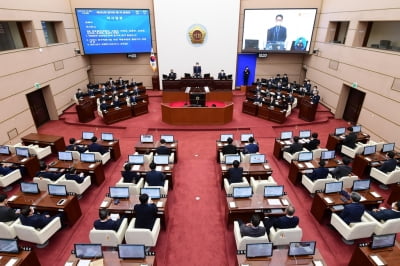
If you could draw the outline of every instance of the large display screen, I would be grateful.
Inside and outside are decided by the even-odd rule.
[[[152,45],[150,19],[150,11],[146,9],[75,9],[83,47],[85,54],[106,54],[129,53],[147,53],[151,52]]]
[[[289,53],[307,53],[309,52],[317,9],[312,8],[310,9],[245,9],[244,14],[244,20],[242,44],[242,52],[266,52]]]

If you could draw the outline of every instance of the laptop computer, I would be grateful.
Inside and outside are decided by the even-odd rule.
[[[102,133],[101,135],[101,139],[104,141],[112,141],[114,140],[113,133]]]
[[[254,137],[255,136],[251,133],[247,133],[249,134],[241,134],[241,142],[248,142],[250,137]]]
[[[101,244],[74,244],[74,252],[76,257],[80,259],[95,259],[102,258],[103,256],[102,248]]]
[[[40,192],[39,188],[37,183],[25,182],[21,182],[20,184],[20,188],[21,192],[31,194],[39,194]]]
[[[233,140],[233,134],[221,134],[220,137],[220,141],[223,142],[227,142],[228,138],[232,138]]]
[[[109,194],[111,198],[116,199],[128,199],[129,197],[129,187],[109,187]]]
[[[48,194],[52,196],[67,196],[67,190],[65,185],[62,185],[48,184]]]
[[[169,155],[154,155],[153,158],[154,163],[157,165],[168,165],[169,163]]]
[[[144,164],[144,155],[142,154],[138,154],[140,155],[128,155],[128,162],[131,164],[137,165],[141,165]]]
[[[152,143],[154,142],[154,138],[153,135],[150,135],[144,134],[142,135],[141,135],[140,139],[141,143]]]
[[[236,155],[232,154],[233,155],[226,155],[224,156],[225,160],[225,164],[234,164],[232,163],[236,160],[240,162],[241,161],[241,157],[240,155]]]
[[[311,256],[315,254],[316,242],[317,241],[302,241],[298,242],[291,242],[289,243],[288,256],[298,257],[305,256]]]
[[[271,243],[252,243],[250,244],[246,244],[246,258],[249,259],[260,259],[258,260],[266,259],[270,258],[273,254],[273,244]]]
[[[82,139],[87,140],[92,140],[90,139],[94,136],[94,132],[84,132],[86,131],[82,132]]]
[[[264,197],[268,198],[273,197],[280,197],[284,195],[284,186],[282,185],[277,185],[275,186],[264,186]]]
[[[233,195],[232,193],[233,198],[250,198],[252,195],[252,188],[251,186],[247,186],[245,187],[233,187]]]
[[[250,164],[256,164],[265,163],[266,161],[266,155],[264,154],[250,154],[250,161],[249,159]]]
[[[161,189],[159,188],[145,187],[140,189],[140,194],[146,194],[153,199],[160,199],[161,197]]]
[[[128,244],[119,244],[118,247],[118,257],[121,259],[145,259],[146,255],[145,251],[145,247],[144,245]]]
[[[95,154],[91,153],[81,153],[80,156],[80,161],[83,162],[90,163],[94,163],[96,162],[95,158]]]
[[[18,243],[16,239],[7,239],[1,238],[0,241],[0,251],[1,253],[5,253],[18,254],[20,251],[18,245]]]
[[[164,139],[166,143],[173,143],[174,141],[174,136],[172,135],[162,135],[161,134],[160,139]]]

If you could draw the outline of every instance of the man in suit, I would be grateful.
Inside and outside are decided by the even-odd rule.
[[[171,153],[171,149],[166,146],[166,142],[165,139],[160,139],[160,146],[156,148],[156,154],[161,155],[170,155]]]
[[[79,151],[77,152],[82,153],[86,151],[86,148],[84,146],[78,145],[76,143],[76,139],[74,138],[70,138],[69,140],[69,144],[66,148],[66,151]]]
[[[247,86],[249,81],[250,73],[250,71],[248,66],[246,66],[243,72],[243,85]]]
[[[175,80],[177,76],[173,69],[171,69],[169,74],[168,75],[168,80]]]
[[[307,177],[311,179],[313,181],[320,179],[325,179],[329,173],[329,169],[327,168],[325,168],[325,162],[324,160],[320,160],[319,163],[319,167],[314,169],[312,173],[307,174]]]
[[[353,149],[356,147],[357,135],[357,133],[353,132],[353,126],[352,128],[351,126],[346,129],[350,132],[349,133],[345,138],[341,144],[349,147]]]
[[[218,75],[218,79],[221,80],[226,80],[227,79],[226,74],[224,71],[225,70],[221,70],[220,74],[219,72]]]
[[[201,67],[197,61],[196,63],[193,67],[193,73],[195,78],[200,78],[201,76],[201,71],[202,73]]]
[[[222,151],[223,155],[228,154],[235,154],[237,153],[237,149],[235,145],[231,144],[233,143],[233,139],[229,137],[227,140],[227,145],[223,146]]]
[[[119,228],[122,222],[124,217],[121,217],[116,220],[111,219],[110,214],[110,212],[106,209],[100,209],[99,212],[99,219],[96,220],[93,225],[96,230],[111,230],[118,231]]]
[[[146,174],[146,181],[149,186],[164,186],[165,178],[165,177],[164,173],[155,170],[156,168],[156,164],[153,162],[151,162],[149,166],[151,170]]]
[[[10,173],[16,169],[10,168],[12,167],[8,167],[1,165],[0,166],[0,175],[4,176],[9,174]]]
[[[72,167],[68,169],[65,175],[65,179],[69,180],[73,180],[80,184],[84,182],[85,177],[83,171],[81,174],[77,174],[77,170],[73,167]]]
[[[132,170],[132,166],[130,163],[126,163],[124,166],[124,171],[122,172],[123,182],[126,183],[135,183],[135,184],[139,181],[140,177],[140,176],[137,172],[133,172]]]
[[[396,159],[394,159],[395,153],[393,151],[389,151],[386,156],[388,157],[388,160],[387,160],[377,169],[385,173],[391,172],[396,169],[397,163]]]
[[[272,227],[276,228],[274,229],[281,228],[279,229],[295,228],[298,224],[300,219],[296,216],[294,216],[295,210],[294,206],[289,205],[286,209],[286,214],[285,216],[275,217],[268,217],[264,218],[264,223],[266,230],[266,231],[269,235],[270,229]]]
[[[135,228],[143,228],[147,229],[152,230],[155,221],[157,217],[157,207],[154,203],[150,202],[149,204],[149,196],[145,193],[139,196],[139,198],[140,204],[136,204],[134,207],[135,215],[136,219],[135,222]]]
[[[259,215],[255,214],[251,217],[251,222],[246,224],[244,223],[240,220],[238,220],[239,225],[241,234],[242,236],[257,237],[263,236],[265,233],[265,227],[261,227],[260,224],[260,219]]]
[[[343,163],[342,165],[338,165],[331,173],[334,178],[338,179],[344,176],[346,176],[351,175],[352,171],[352,169],[349,165],[351,161],[351,159],[347,157],[343,157],[342,161]]]
[[[102,155],[107,152],[108,152],[106,148],[101,145],[97,143],[97,137],[95,136],[94,135],[91,139],[91,141],[92,143],[88,145],[88,148],[89,152],[98,152],[102,154]]]
[[[108,105],[107,104],[105,99],[103,99],[101,104],[100,105],[100,110],[103,112],[107,112]]]
[[[320,100],[320,97],[318,93],[318,90],[313,90],[312,94],[313,93],[313,95],[311,97],[310,102],[313,104],[318,104]]]
[[[78,88],[76,94],[75,95],[77,100],[78,98],[78,100],[84,97],[84,94],[80,88]]]
[[[361,198],[360,194],[356,192],[352,192],[351,194],[351,198],[353,202],[349,204],[346,204],[343,209],[339,216],[343,219],[342,220],[348,224],[357,222],[361,222],[361,218],[365,210],[365,208],[360,202]]]
[[[314,132],[313,132],[311,136],[311,138],[309,142],[304,144],[304,147],[310,151],[314,150],[318,148],[320,144],[320,140],[318,138],[318,133]]]
[[[390,219],[393,219],[400,218],[400,200],[392,203],[391,207],[393,208],[389,209],[384,208],[380,209],[373,209],[372,211],[368,211],[369,214],[379,221],[386,221]]]
[[[244,148],[244,153],[246,154],[251,153],[255,153],[259,152],[259,146],[253,142],[255,141],[254,137],[249,137],[249,144],[247,144]]]
[[[276,25],[268,30],[267,34],[267,50],[284,50],[284,43],[286,40],[287,35],[287,31],[285,27],[281,25],[283,20],[283,15],[279,14],[276,17],[275,22],[276,20]],[[272,48],[268,46],[268,44],[273,44]],[[277,45],[279,46],[274,46]]]
[[[233,162],[233,167],[228,169],[228,180],[229,184],[242,182],[243,172],[243,168],[238,166],[240,165],[239,161],[235,160]]]
[[[35,177],[45,178],[49,179],[53,181],[55,181],[59,179],[63,174],[64,173],[58,172],[49,171],[48,172],[46,163],[44,161],[40,161],[40,171],[36,173]]]
[[[299,143],[299,138],[298,136],[294,136],[293,138],[293,142],[289,147],[284,150],[284,151],[288,152],[293,155],[295,153],[303,150],[303,148],[302,144]]]
[[[24,206],[20,211],[21,215],[19,217],[22,224],[26,226],[31,226],[38,229],[42,229],[54,219],[57,217],[62,217],[62,214],[58,214],[54,216],[50,216],[50,215],[45,213],[43,214],[38,214],[34,213],[34,209],[32,207],[28,206]]]
[[[19,213],[14,209],[11,208],[7,206],[7,194],[3,193],[1,193],[0,196],[0,222],[7,222],[14,221],[19,217]]]

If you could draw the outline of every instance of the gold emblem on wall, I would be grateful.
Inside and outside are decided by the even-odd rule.
[[[204,42],[207,33],[205,28],[203,26],[199,25],[193,25],[193,26],[189,28],[189,30],[188,34],[192,44],[201,44]]]

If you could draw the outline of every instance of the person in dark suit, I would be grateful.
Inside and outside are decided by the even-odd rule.
[[[313,104],[318,104],[320,100],[320,95],[318,94],[318,90],[313,90],[312,94],[313,92],[313,94],[310,99],[310,102]]]
[[[268,217],[264,218],[264,223],[266,230],[267,233],[269,234],[271,227],[274,227],[275,229],[280,228],[280,229],[295,228],[299,223],[299,218],[296,216],[294,216],[295,210],[294,206],[289,205],[286,209],[286,214],[285,216],[277,217]]]
[[[103,154],[109,151],[104,147],[101,145],[97,143],[97,137],[95,136],[94,135],[91,139],[91,141],[92,143],[88,145],[88,148],[89,152],[98,152],[102,154]]]
[[[130,106],[131,105],[136,105],[137,101],[137,97],[134,95],[130,95],[132,96],[129,96],[128,100],[129,99]]]
[[[267,33],[267,49],[272,50],[268,46],[268,44],[277,44],[282,43],[283,46],[287,36],[287,31],[285,27],[281,25],[283,20],[283,15],[279,14],[275,17],[276,25],[268,30]],[[273,47],[272,49],[275,50],[284,50],[284,46],[280,47]]]
[[[53,216],[49,216],[51,215],[45,213],[41,214],[38,214],[34,213],[34,209],[28,206],[24,206],[20,211],[21,215],[19,217],[22,224],[26,226],[31,226],[38,229],[42,229],[54,219],[58,217],[62,218],[62,214],[58,214]]]
[[[244,148],[244,154],[252,153],[256,153],[259,152],[259,146],[253,142],[255,142],[255,141],[254,137],[249,137],[249,144],[247,144]]]
[[[196,63],[193,67],[193,73],[195,78],[199,78],[201,77],[201,73],[202,73],[201,67],[197,61]]]
[[[168,80],[175,80],[177,76],[177,74],[173,71],[175,70],[171,69],[169,74],[168,75]]]
[[[226,72],[225,74],[224,70],[221,70],[218,74],[218,79],[221,80],[226,80],[227,79]]]
[[[126,163],[124,166],[124,171],[122,172],[123,182],[126,183],[135,183],[135,184],[139,181],[140,177],[137,172],[135,172],[131,171],[132,167],[132,166],[130,163]]]
[[[10,173],[16,169],[10,168],[12,167],[8,167],[1,165],[0,166],[0,175],[4,176],[9,174]]]
[[[282,79],[282,86],[287,87],[289,83],[287,74],[285,73],[284,72]]]
[[[259,215],[255,214],[251,217],[251,222],[246,224],[244,223],[240,220],[238,220],[239,225],[241,234],[242,236],[257,237],[263,236],[265,233],[265,227],[261,227],[260,224],[260,219]]]
[[[58,172],[48,171],[48,167],[44,161],[40,161],[40,171],[35,174],[36,177],[45,178],[49,179],[53,181],[55,181],[59,179],[63,174],[64,173]]]
[[[122,222],[124,217],[121,217],[115,221],[111,219],[110,214],[110,212],[106,209],[100,209],[99,212],[99,219],[96,220],[93,225],[96,230],[111,230],[118,231],[119,228]]]
[[[303,148],[302,144],[299,143],[299,138],[298,136],[294,136],[293,138],[293,142],[289,147],[284,150],[285,151],[291,153],[289,154],[293,154],[295,153],[303,150]]]
[[[78,98],[78,100],[84,97],[84,94],[80,88],[78,88],[76,94],[75,95],[77,100]]]
[[[318,133],[314,132],[313,132],[311,136],[311,138],[309,142],[304,144],[304,147],[310,151],[314,150],[318,148],[320,144],[320,140],[318,138]]]
[[[164,186],[165,178],[166,178],[164,174],[164,173],[155,170],[156,168],[156,164],[153,162],[151,162],[149,166],[151,170],[146,174],[146,181],[149,186]]]
[[[309,178],[313,181],[320,179],[325,179],[329,173],[329,169],[327,168],[325,168],[325,162],[324,160],[320,160],[319,163],[319,167],[314,169],[312,173],[306,174],[308,178]]]
[[[247,86],[249,82],[250,72],[249,68],[250,67],[246,66],[243,72],[243,85]]]
[[[392,219],[400,218],[400,200],[398,201],[393,202],[391,206],[393,208],[389,209],[384,208],[382,209],[373,209],[372,211],[368,211],[369,214],[379,221],[384,221]]]
[[[121,102],[120,103],[118,95],[115,94],[113,98],[113,100],[112,104],[114,107],[115,108],[120,108]]]
[[[85,178],[84,173],[78,174],[77,175],[77,171],[74,167],[70,167],[65,174],[65,179],[69,180],[73,180],[80,184],[83,183],[83,182]]]
[[[156,154],[161,155],[170,155],[171,153],[171,149],[166,146],[166,142],[165,139],[160,139],[160,146],[156,148]]]
[[[391,172],[396,169],[397,163],[396,159],[394,159],[395,153],[393,151],[389,151],[386,156],[388,157],[388,160],[387,160],[377,169],[385,173]]]
[[[149,204],[149,196],[145,193],[139,196],[139,198],[140,204],[136,204],[134,207],[135,215],[136,219],[135,222],[135,228],[141,228],[148,229],[152,230],[155,221],[157,217],[157,207],[154,203],[150,202]]]
[[[353,127],[349,127],[346,129],[350,132],[349,133],[345,138],[341,144],[349,147],[353,149],[356,147],[357,135],[357,133],[353,132]]]
[[[351,175],[352,171],[352,167],[349,166],[351,159],[347,157],[344,157],[342,160],[343,164],[342,165],[338,165],[331,173],[334,178],[338,179],[344,176],[346,176]]]
[[[351,198],[353,202],[345,205],[343,210],[342,211],[339,216],[343,219],[342,220],[348,224],[357,222],[361,222],[361,218],[365,210],[365,206],[360,203],[361,198],[360,194],[356,192],[352,192],[351,194]]]
[[[102,102],[99,107],[101,108],[99,109],[103,112],[107,112],[108,104],[107,105],[106,100],[102,100]]]
[[[239,161],[235,160],[233,162],[233,168],[229,168],[228,171],[228,180],[229,184],[242,182],[243,172],[243,168],[238,166],[240,165]]]
[[[237,153],[237,149],[235,145],[231,144],[233,143],[233,139],[229,137],[227,140],[228,145],[223,146],[222,151],[222,152],[224,155],[227,154],[235,154]]]
[[[66,148],[66,151],[79,151],[77,152],[82,153],[86,151],[86,148],[84,146],[78,145],[76,143],[76,139],[74,138],[70,138],[69,140],[69,144]]]
[[[7,222],[14,221],[19,217],[19,213],[14,209],[11,208],[7,206],[7,194],[3,193],[1,193],[0,196],[0,222]]]

